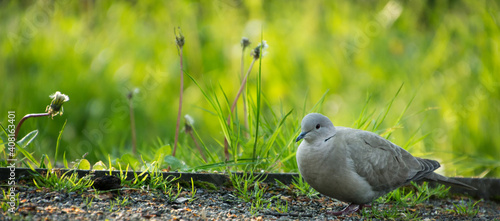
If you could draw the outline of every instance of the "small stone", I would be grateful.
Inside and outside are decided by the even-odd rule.
[[[178,197],[180,198],[177,198],[174,202],[178,204],[181,204],[185,202],[189,201],[190,198],[182,197]]]

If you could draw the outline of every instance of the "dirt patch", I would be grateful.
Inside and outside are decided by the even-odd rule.
[[[364,214],[355,214],[336,217],[326,212],[340,210],[347,205],[328,197],[320,196],[314,197],[298,196],[290,189],[277,184],[262,184],[266,190],[259,205],[255,198],[251,199],[254,203],[241,201],[233,187],[220,187],[216,190],[197,188],[193,198],[191,193],[187,187],[178,195],[149,190],[145,187],[141,189],[129,189],[125,188],[119,191],[97,193],[91,188],[78,193],[74,192],[56,192],[45,189],[38,189],[27,181],[23,181],[17,189],[19,205],[15,213],[1,211],[2,215],[0,219],[59,220],[147,220],[224,220],[229,219],[244,220],[361,220],[369,218],[380,219],[391,217],[396,219],[467,220],[500,220],[500,204],[493,201],[479,201],[475,207],[478,211],[476,215],[460,215],[453,211],[460,205],[469,205],[478,201],[462,196],[454,196],[447,199],[431,199],[411,207],[401,207],[390,203],[372,203],[372,208],[366,208]]]

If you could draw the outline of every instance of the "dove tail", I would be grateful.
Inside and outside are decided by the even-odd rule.
[[[443,176],[433,172],[424,177],[424,180],[429,181],[434,181],[443,184],[447,185],[452,186],[463,188],[471,190],[478,190],[474,187],[469,185],[450,178]]]

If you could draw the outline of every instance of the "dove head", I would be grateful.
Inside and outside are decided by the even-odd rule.
[[[300,141],[302,138],[306,141],[311,143],[320,140],[326,140],[334,135],[336,131],[334,126],[332,122],[325,116],[321,114],[317,113],[310,113],[303,118],[301,125],[301,134],[297,137],[296,142]]]

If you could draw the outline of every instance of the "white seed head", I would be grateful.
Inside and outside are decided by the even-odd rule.
[[[184,117],[187,124],[192,125],[194,124],[194,120],[190,115],[186,114]]]

